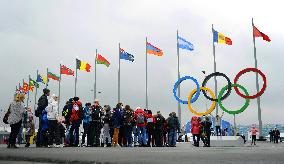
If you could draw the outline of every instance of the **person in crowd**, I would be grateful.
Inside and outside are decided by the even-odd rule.
[[[132,139],[133,141],[132,134],[133,128],[135,123],[134,118],[134,111],[129,107],[131,106],[127,105],[125,106],[125,110],[123,114],[122,121],[124,129],[125,145],[123,146],[128,147],[132,147]]]
[[[59,115],[58,112],[58,97],[54,94],[53,94],[50,99],[47,108],[45,109],[47,113],[48,123],[48,133],[49,131],[48,140],[48,147],[59,147],[60,143],[60,136],[58,136],[58,122],[57,120]],[[54,144],[54,141],[56,145],[52,145]]]
[[[73,147],[78,147],[79,143],[79,129],[83,115],[82,103],[80,102],[79,97],[74,97],[73,100],[73,106],[71,115],[70,120],[71,124],[70,133],[70,146]]]
[[[81,147],[83,146],[87,146],[89,142],[87,140],[87,145],[85,145],[85,139],[88,133],[89,126],[92,118],[91,117],[91,112],[90,107],[91,109],[91,103],[86,103],[84,108],[83,111],[83,127],[84,131],[82,137]],[[89,138],[86,139],[89,140]]]
[[[39,127],[38,132],[39,132],[43,131],[41,130],[42,128],[42,114],[45,109],[48,105],[48,97],[50,94],[50,90],[46,88],[44,89],[43,90],[43,95],[38,99],[37,108],[35,112],[35,116],[38,117],[39,117]],[[37,147],[41,147],[42,146],[42,142],[46,142],[45,141],[41,141],[40,139],[42,135],[39,133],[37,135],[36,145]]]
[[[256,137],[258,130],[255,125],[252,125],[251,129],[250,130],[252,138],[251,145],[254,145],[252,144],[256,145]]]
[[[8,111],[9,115],[8,114],[8,119],[7,121],[11,128],[11,132],[9,136],[9,142],[7,148],[18,148],[16,145],[16,139],[19,132],[22,124],[22,120],[23,114],[25,110],[24,109],[23,103],[25,98],[25,95],[23,94],[16,94],[14,100],[10,103]]]
[[[121,146],[126,145],[125,134],[125,128],[123,122],[123,116],[126,111],[125,108],[122,107],[124,106],[123,103],[118,103],[116,106],[116,108],[120,111],[121,111],[122,116],[122,120],[120,121],[122,121],[120,126],[119,131],[118,144]]]
[[[152,111],[150,110],[145,111],[147,112],[147,120],[146,131],[148,136],[148,140],[147,145],[149,147],[155,147],[155,139],[154,135],[155,129],[155,124],[156,122],[153,115],[152,116]]]
[[[112,114],[111,111],[111,107],[109,105],[105,105],[104,108],[104,113],[102,118],[103,124],[103,141],[104,147],[111,147],[111,143],[110,128],[112,126],[111,121]]]
[[[31,114],[29,115],[28,116],[28,120],[26,124],[25,125],[26,131],[25,135],[26,143],[25,147],[29,147],[31,143],[30,142],[31,137],[34,135],[35,131],[35,125],[33,119],[33,115]]]
[[[215,118],[215,126],[216,134],[217,136],[221,136],[222,135],[221,132],[221,121],[224,114],[224,111],[220,117],[218,114],[217,114]]]
[[[164,127],[166,123],[166,121],[164,117],[162,115],[160,111],[158,111],[156,116],[154,116],[155,124],[155,135],[154,133],[155,139],[155,146],[159,147],[163,147],[165,142],[164,139],[163,134],[164,136]]]
[[[274,138],[274,136],[272,128],[269,132],[270,140],[270,142],[273,142],[274,140],[273,136]]]
[[[118,103],[116,107],[116,108],[113,109],[113,113],[111,121],[112,123],[112,125],[114,129],[113,137],[112,141],[112,145],[115,147],[119,146],[119,139],[118,139],[120,131],[119,130],[121,126],[122,118],[122,113],[120,109],[120,103]]]
[[[277,143],[278,145],[278,141],[280,138],[280,132],[276,127],[274,130],[274,143]]]
[[[137,107],[135,112],[135,116],[136,124],[138,131],[138,138],[139,146],[141,147],[145,147],[147,146],[146,139],[146,133],[147,115],[144,111],[144,110],[139,107]]]
[[[102,123],[103,111],[102,113],[103,108],[100,106],[99,101],[100,100],[96,99],[93,106],[92,105],[92,110],[91,114],[92,120],[90,125],[91,135],[91,139],[90,143],[92,147],[99,147],[100,145],[100,136],[102,127]]]
[[[62,111],[62,116],[64,117],[64,121],[66,130],[65,141],[64,140],[65,146],[66,147],[68,147],[70,144],[70,135],[69,131],[70,133],[71,124],[70,120],[72,112],[73,106],[73,98],[70,98],[66,103]]]
[[[191,132],[193,136],[194,146],[199,147],[200,135],[200,129],[201,125],[197,117],[195,116],[193,116],[191,120]]]
[[[201,122],[202,130],[202,134],[204,142],[204,147],[210,147],[210,143],[211,129],[212,123],[209,119],[209,117],[205,116],[204,121]]]
[[[138,137],[138,129],[136,125],[136,121],[133,127],[133,137],[134,147],[138,147],[139,146]],[[134,120],[135,122],[135,119]]]
[[[59,116],[57,120],[58,122],[58,128],[57,135],[59,136],[60,140],[60,146],[58,147],[64,147],[64,140],[66,136],[65,133],[66,128],[65,128],[63,123],[65,122],[65,118],[63,116]]]
[[[170,147],[175,147],[176,145],[177,137],[177,133],[180,133],[180,126],[179,122],[178,117],[177,117],[175,112],[172,112],[171,116],[167,119],[167,120],[169,131],[168,137],[169,139],[168,143]]]

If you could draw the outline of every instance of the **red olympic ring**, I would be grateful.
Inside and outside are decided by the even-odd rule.
[[[234,87],[235,90],[238,95],[246,99],[254,99],[262,95],[264,92],[267,86],[266,80],[266,76],[261,71],[256,68],[247,68],[239,72],[236,76],[234,80],[234,84],[237,84],[238,79],[239,81],[240,76],[244,74],[244,73],[251,72],[251,71],[260,74],[264,82],[262,87],[260,91],[254,95],[250,96],[247,96],[241,93],[237,87]]]

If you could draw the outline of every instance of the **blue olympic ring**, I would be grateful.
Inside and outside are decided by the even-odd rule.
[[[178,80],[175,84],[173,90],[174,96],[178,102],[184,104],[188,104],[188,101],[184,101],[180,99],[177,95],[177,89],[181,82],[183,82],[185,80],[189,79],[193,81],[193,83],[194,81],[197,87],[197,91],[196,93],[192,98],[190,102],[190,103],[194,103],[198,98],[200,94],[200,86],[197,80],[194,78],[190,76],[185,76],[183,77],[178,79]]]

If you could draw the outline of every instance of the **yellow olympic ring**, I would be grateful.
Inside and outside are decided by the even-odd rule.
[[[210,114],[214,109],[216,105],[216,102],[214,101],[212,101],[212,104],[208,110],[204,112],[197,112],[191,107],[191,103],[190,101],[193,95],[196,93],[197,89],[195,89],[191,91],[188,96],[188,108],[191,112],[197,116],[201,116]],[[200,87],[200,90],[207,91],[208,91],[212,98],[215,99],[215,97],[214,92],[210,89],[206,87]]]

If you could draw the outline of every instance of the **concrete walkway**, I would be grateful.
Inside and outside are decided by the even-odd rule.
[[[189,143],[180,143],[174,148],[165,147],[163,148],[93,148],[39,148],[32,147],[30,148],[8,149],[2,146],[0,149],[0,163],[4,163],[8,161],[8,163],[17,163],[20,161],[25,161],[25,163],[75,163],[93,163],[108,164],[129,163],[133,163],[137,164],[142,163],[147,163],[151,164],[156,163],[165,164],[176,163],[180,164],[197,163],[219,163],[271,163],[284,163],[284,144],[280,143],[278,145],[266,142],[261,143],[256,143],[259,145],[251,147],[249,144],[244,147],[220,147],[210,148],[200,147],[198,148],[194,147]]]

